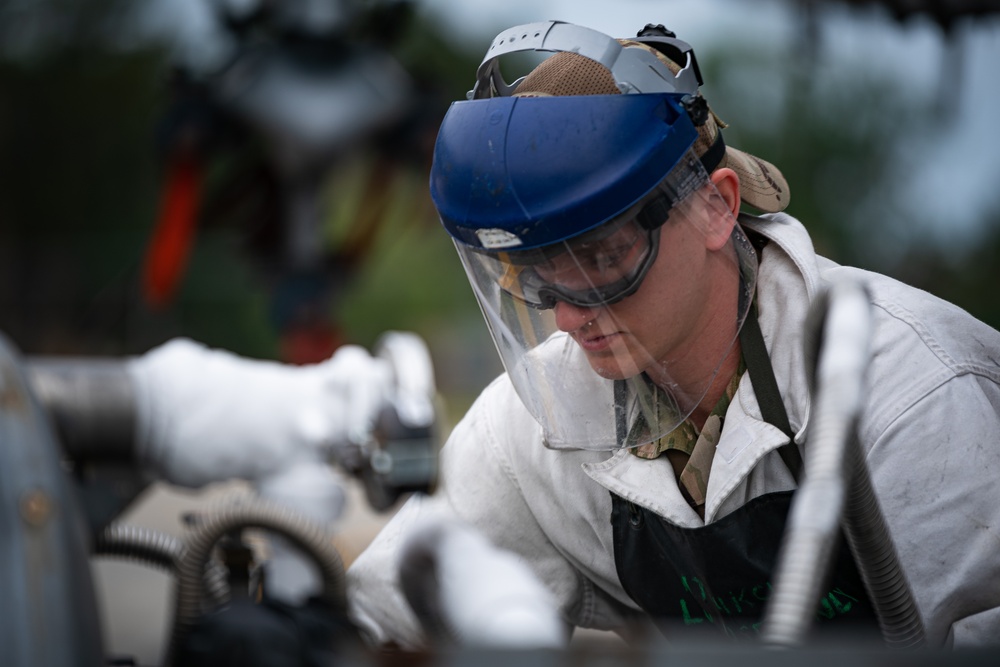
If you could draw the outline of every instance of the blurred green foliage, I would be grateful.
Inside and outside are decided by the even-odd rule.
[[[997,290],[1000,285],[1000,204],[990,213],[983,233],[971,247],[961,252],[952,252],[935,244],[921,244],[910,249],[891,269],[891,274],[908,283],[928,291],[963,308],[995,328],[1000,328],[1000,297]]]
[[[911,136],[934,136],[948,121],[934,91],[919,93],[886,71],[844,58],[825,65],[806,55],[789,59],[786,46],[763,46],[734,39],[725,50],[698,56],[706,82],[705,93],[717,114],[732,125],[724,132],[728,142],[777,165],[788,180],[792,196],[787,212],[804,222],[819,253],[840,263],[885,273],[956,304],[997,329],[1000,325],[1000,302],[994,291],[1000,280],[1000,190],[993,193],[996,203],[980,222],[974,241],[949,243],[948,221],[927,218],[905,205],[912,165],[900,158],[899,143]],[[950,196],[943,187],[940,197]]]
[[[0,288],[0,325],[20,346],[36,350],[74,347],[79,332],[89,331],[93,318],[120,320],[122,293],[145,237],[155,201],[155,171],[150,130],[160,104],[157,72],[162,60],[156,53],[131,53],[127,57],[91,48],[83,51],[72,48],[52,53],[35,61],[0,61]],[[79,343],[85,347],[105,347],[99,338],[116,338],[114,330],[104,329],[101,336]]]

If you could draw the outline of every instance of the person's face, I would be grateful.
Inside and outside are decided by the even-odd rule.
[[[635,293],[614,304],[587,308],[560,301],[554,307],[556,326],[571,336],[584,352],[595,372],[608,379],[625,379],[646,371],[653,379],[683,384],[685,375],[698,366],[697,357],[713,358],[713,368],[718,359],[712,346],[716,339],[727,338],[731,343],[734,333],[737,307],[738,267],[726,241],[732,224],[715,218],[732,218],[724,207],[712,206],[704,198],[696,196],[673,211],[669,220],[659,230],[659,250],[646,276]],[[567,265],[545,278],[558,283],[560,278],[580,280],[580,272]],[[621,252],[630,252],[628,241],[623,238]],[[720,245],[720,236],[723,232],[726,237]]]

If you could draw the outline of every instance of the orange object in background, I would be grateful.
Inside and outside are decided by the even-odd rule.
[[[301,365],[317,363],[327,360],[344,343],[342,335],[332,323],[316,321],[293,322],[281,332],[279,347],[279,359],[286,363]]]
[[[195,233],[201,195],[202,169],[200,162],[193,156],[182,154],[173,158],[168,165],[158,219],[147,252],[143,272],[143,298],[153,308],[163,308],[173,299],[189,259]]]

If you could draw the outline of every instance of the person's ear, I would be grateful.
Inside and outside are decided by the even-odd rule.
[[[711,175],[711,179],[724,204],[725,208],[721,205],[713,209],[706,239],[706,244],[709,249],[714,251],[722,248],[728,243],[740,208],[739,178],[734,170],[727,168],[721,168],[714,171]]]
[[[739,177],[734,170],[727,167],[723,167],[712,172],[711,179],[716,188],[722,196],[734,217],[738,216],[740,211],[740,184]]]

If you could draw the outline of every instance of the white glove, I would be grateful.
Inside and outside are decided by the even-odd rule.
[[[553,596],[524,561],[513,553],[496,547],[472,526],[453,520],[429,520],[411,530],[403,545],[398,565],[401,588],[409,604],[432,640],[454,641],[461,646],[489,647],[512,649],[563,648],[569,638]]]
[[[393,374],[388,362],[356,346],[343,346],[327,361],[306,367],[243,358],[224,351],[209,349],[188,339],[175,339],[129,362],[128,368],[135,386],[138,417],[137,448],[142,461],[157,477],[178,485],[194,487],[234,478],[254,481],[301,462],[328,460],[336,448],[366,441],[377,416],[392,388]]]

